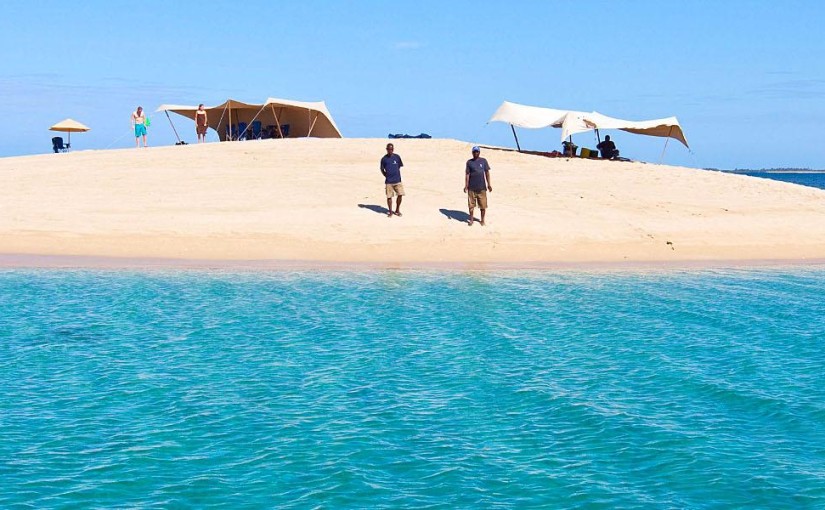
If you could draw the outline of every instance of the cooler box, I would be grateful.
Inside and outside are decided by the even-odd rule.
[[[590,149],[586,148],[581,148],[580,153],[580,157],[583,158],[589,158],[591,153]]]

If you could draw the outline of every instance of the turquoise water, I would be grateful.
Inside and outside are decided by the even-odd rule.
[[[280,273],[119,272],[6,270],[0,276],[0,508],[489,508],[825,508],[825,269],[774,269],[609,273],[284,272]]]

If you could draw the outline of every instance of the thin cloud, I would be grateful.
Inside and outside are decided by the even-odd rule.
[[[418,49],[424,46],[424,44],[418,41],[401,41],[395,43],[393,47],[397,50],[411,50]]]
[[[786,99],[790,98],[799,99],[817,99],[825,97],[825,80],[817,79],[800,79],[772,83],[750,92],[753,96],[775,99]]]

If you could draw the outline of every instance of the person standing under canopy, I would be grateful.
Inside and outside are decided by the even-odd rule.
[[[198,109],[195,114],[196,126],[196,132],[199,143],[205,142],[205,139],[208,127],[208,122],[207,113],[204,109],[204,105],[199,103]]]

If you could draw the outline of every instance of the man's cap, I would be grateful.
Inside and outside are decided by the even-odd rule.
[[[480,152],[480,148],[478,146],[474,146],[472,149],[472,152]]]

